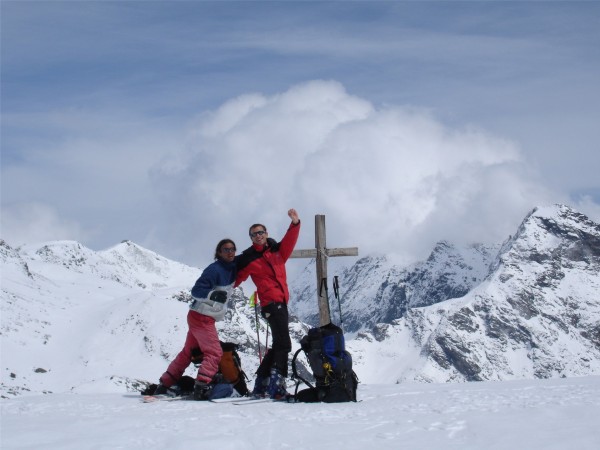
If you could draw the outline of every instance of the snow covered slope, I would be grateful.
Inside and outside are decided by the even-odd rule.
[[[163,347],[168,348],[171,338],[178,341],[181,311],[171,307],[169,299],[192,283],[201,271],[169,260],[129,242],[125,242],[103,252],[95,252],[75,242],[64,241],[14,249],[2,240],[0,247],[2,264],[2,396],[27,392],[63,391],[96,379],[120,374],[125,375],[138,364],[145,367],[145,350],[154,344],[154,336],[159,334]],[[157,319],[153,324],[140,319],[139,310]],[[168,351],[158,346],[156,353]],[[114,370],[116,365],[125,365],[121,370]],[[142,338],[130,339],[131,334]]]

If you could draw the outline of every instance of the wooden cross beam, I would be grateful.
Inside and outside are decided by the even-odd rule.
[[[294,250],[290,257],[293,258],[316,258],[317,295],[320,319],[320,325],[326,325],[331,321],[329,304],[327,294],[327,261],[328,257],[346,256],[358,256],[358,247],[346,248],[334,248],[330,249],[326,248],[325,215],[315,215],[315,249],[306,249]]]

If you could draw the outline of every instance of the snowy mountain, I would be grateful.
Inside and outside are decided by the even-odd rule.
[[[500,380],[600,374],[600,236],[599,225],[563,205],[533,210],[510,239],[498,246],[473,246],[464,250],[446,242],[439,243],[426,261],[407,268],[394,267],[383,258],[364,257],[340,275],[345,329],[356,336],[347,342],[354,359],[354,368],[363,383],[393,383],[409,381],[441,381]],[[156,381],[182,346],[186,334],[189,290],[202,271],[167,259],[128,241],[98,253],[75,242],[64,241],[14,248],[0,240],[0,256],[2,264],[2,382],[0,394],[3,398],[46,392],[122,392],[135,390],[143,381]],[[262,352],[267,335],[262,318],[258,324],[242,290],[237,291],[225,321],[217,324],[222,340],[239,343],[245,370],[251,376],[259,363],[259,338]],[[308,271],[296,281],[291,307],[293,313],[308,323],[315,311],[314,275]],[[309,326],[293,318],[291,327],[295,350]]]
[[[389,383],[407,380],[441,381],[503,380],[525,378],[547,378],[600,374],[600,226],[565,206],[557,206],[535,209],[527,216],[514,235],[503,244],[483,281],[463,297],[440,302],[428,307],[410,308],[401,319],[376,326],[373,332],[362,333],[350,346],[361,360],[361,366],[372,367],[382,366]],[[373,342],[383,342],[385,346],[372,346]],[[399,363],[391,364],[390,359]]]

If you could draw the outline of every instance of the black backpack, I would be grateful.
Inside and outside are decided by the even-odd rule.
[[[307,335],[300,341],[301,347],[294,355],[292,361],[293,378],[297,380],[295,396],[296,401],[303,402],[323,402],[330,403],[356,401],[357,384],[360,382],[352,368],[352,357],[345,349],[345,342],[343,332],[337,325],[330,323],[320,327],[310,329]],[[314,386],[298,373],[297,358],[302,350],[305,354],[315,380]],[[299,383],[303,382],[309,387],[298,392]]]

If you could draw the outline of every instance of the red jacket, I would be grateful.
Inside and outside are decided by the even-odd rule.
[[[242,264],[238,269],[235,286],[237,286],[246,280],[250,276],[256,287],[261,306],[265,306],[272,302],[287,303],[289,300],[289,295],[285,265],[295,246],[300,232],[300,222],[295,225],[291,223],[285,235],[279,244],[277,250],[273,250],[269,245],[262,248],[254,244],[242,253],[241,258],[242,262],[245,256],[251,255],[246,261],[251,260],[247,265]]]

